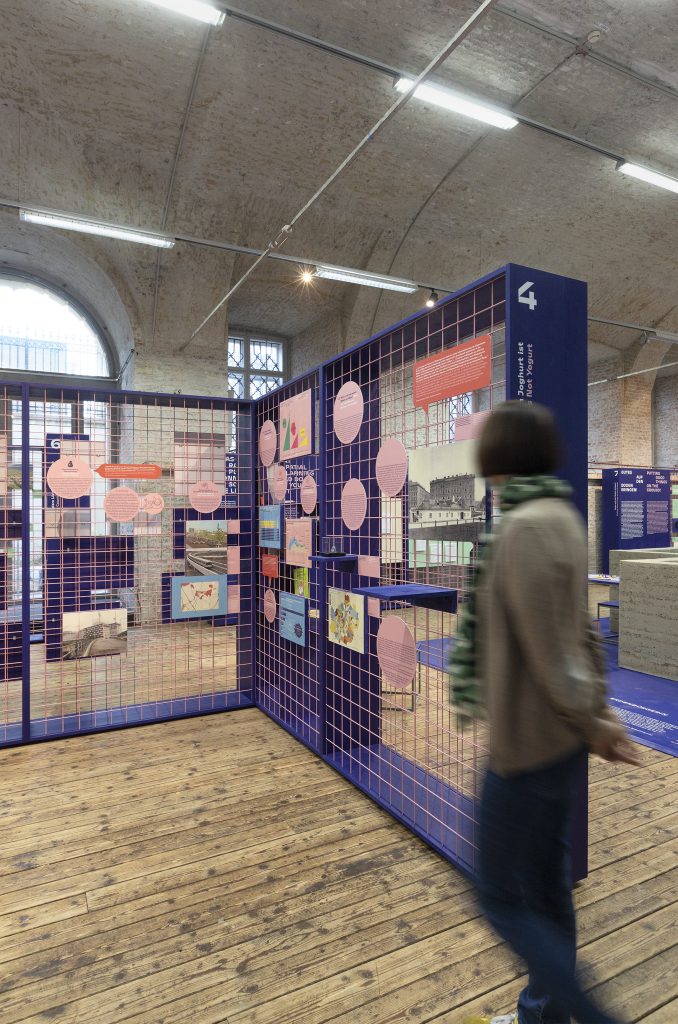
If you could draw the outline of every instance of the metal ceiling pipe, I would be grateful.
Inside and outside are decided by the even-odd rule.
[[[394,116],[405,106],[414,95],[418,86],[429,78],[473,31],[477,25],[496,4],[498,0],[484,0],[480,5],[413,82],[410,91],[401,94],[391,106],[288,223],[283,226],[274,240],[263,253],[222,298],[184,344],[178,350],[183,351],[211,319],[236,292],[269,254],[284,244],[296,224],[338,178],[355,160],[362,151]]]

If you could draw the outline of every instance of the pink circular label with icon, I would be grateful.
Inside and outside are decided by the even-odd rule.
[[[334,431],[341,444],[349,444],[357,437],[363,421],[364,409],[364,399],[359,385],[353,381],[347,381],[340,389],[335,398],[333,412]]]
[[[108,518],[114,522],[130,522],[141,509],[141,501],[137,492],[127,486],[115,487],[108,492],[104,500],[104,510]]]
[[[387,616],[382,620],[377,635],[377,656],[383,674],[388,683],[398,689],[403,689],[409,685],[415,677],[417,665],[415,640],[406,622],[398,616]]]
[[[271,493],[276,501],[282,502],[285,498],[288,480],[286,468],[282,465],[278,464],[269,469],[269,486]]]
[[[216,510],[220,505],[223,496],[223,492],[213,481],[201,480],[189,487],[189,500],[192,507],[197,511],[201,513],[210,513]]]
[[[375,467],[376,478],[381,491],[385,495],[391,497],[397,496],[404,486],[407,474],[408,460],[407,452],[401,442],[393,438],[388,438],[382,445],[377,456]]]
[[[74,455],[67,455],[61,457],[52,464],[47,473],[47,483],[54,494],[64,499],[71,500],[77,499],[86,495],[90,492],[93,480],[93,471],[86,461]]]
[[[300,491],[300,499],[303,511],[308,515],[311,515],[315,509],[317,502],[317,487],[315,479],[309,474],[302,479]]]
[[[367,508],[367,496],[363,484],[356,478],[351,478],[344,486],[341,497],[341,509],[342,519],[347,528],[352,531],[358,530],[362,525],[365,519]]]
[[[259,454],[262,464],[266,467],[271,466],[274,460],[277,446],[277,434],[275,425],[271,420],[266,420],[261,427],[259,435]]]
[[[265,591],[263,604],[264,616],[269,623],[273,623],[276,617],[277,611],[277,604],[275,596],[272,590],[269,589]]]
[[[163,510],[165,506],[165,502],[163,496],[156,492],[144,494],[141,500],[141,509],[149,515],[154,516],[160,514]]]

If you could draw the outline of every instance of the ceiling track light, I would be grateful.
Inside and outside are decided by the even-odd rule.
[[[20,219],[28,223],[99,236],[106,237],[164,248],[172,248],[175,244],[175,239],[169,236],[141,231],[111,224],[27,209],[21,208],[19,212]]]
[[[678,179],[668,176],[645,167],[621,160],[617,164],[617,171],[645,182],[678,194]]]
[[[419,287],[415,282],[388,276],[352,270],[348,268],[326,264],[317,264],[315,274],[318,278],[331,280],[411,294],[415,292]]]
[[[477,120],[495,127],[505,130],[515,127],[520,122],[508,113],[449,89],[424,83],[416,88],[414,94],[415,98],[455,112],[472,119]],[[395,84],[396,90],[402,93],[409,92],[415,83],[411,78],[400,77]]]
[[[434,290],[431,290],[430,296],[426,301],[425,306],[428,308],[433,308],[439,299],[438,293]]]
[[[225,18],[225,12],[212,4],[201,0],[146,0],[154,5],[194,19],[206,24],[216,27],[220,26]]]

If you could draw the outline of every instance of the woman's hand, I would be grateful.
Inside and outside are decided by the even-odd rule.
[[[621,762],[637,766],[641,764],[636,747],[632,742],[622,724],[618,721],[610,721],[600,718],[594,738],[590,746],[591,752],[605,760],[612,762]]]

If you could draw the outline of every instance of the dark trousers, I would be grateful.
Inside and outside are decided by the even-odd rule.
[[[572,894],[569,839],[577,784],[587,753],[583,752],[546,768],[507,778],[488,772],[484,785],[480,817],[479,852],[479,890],[482,908],[495,930],[528,964],[529,980],[518,1001],[518,1024],[569,1024],[572,1016],[581,1024],[616,1024],[582,990],[576,980],[576,928]]]

